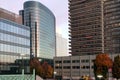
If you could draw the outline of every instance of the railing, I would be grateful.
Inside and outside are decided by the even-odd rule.
[[[33,70],[33,74],[24,74],[24,70],[22,70],[22,74],[21,75],[15,74],[17,75],[0,75],[0,80],[35,80],[35,70]]]

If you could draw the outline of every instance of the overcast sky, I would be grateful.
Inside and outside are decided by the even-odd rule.
[[[52,11],[56,18],[56,25],[57,31],[56,29],[57,32],[62,34],[64,38],[68,38],[68,0],[31,0],[34,1],[38,1],[47,7]],[[23,9],[23,3],[26,1],[31,1],[29,0],[0,0],[0,7],[6,9],[15,13],[18,14],[19,10]]]

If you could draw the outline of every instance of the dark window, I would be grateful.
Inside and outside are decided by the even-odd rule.
[[[77,60],[72,60],[72,63],[79,63],[81,61]]]
[[[60,66],[55,66],[56,69],[62,69],[62,67]]]
[[[61,61],[55,61],[55,63],[61,63]]]
[[[92,61],[93,62],[95,62],[94,58]]]
[[[70,63],[70,60],[66,60],[64,61],[62,62],[64,63]]]
[[[86,60],[86,62],[89,62],[89,60]]]
[[[91,66],[86,66],[86,69],[89,69],[90,67]]]
[[[63,69],[70,69],[70,66],[64,66]]]
[[[72,66],[73,69],[80,69],[80,66]]]

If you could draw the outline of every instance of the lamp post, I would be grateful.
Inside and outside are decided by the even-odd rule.
[[[60,64],[57,64],[58,68],[58,71],[60,77]]]
[[[57,80],[61,80],[60,77],[60,64],[58,63],[57,65],[58,69],[57,73],[58,71],[57,76]]]
[[[25,55],[26,54],[21,54],[22,60],[22,69],[24,69],[24,62],[23,58]]]
[[[55,75],[58,73],[54,71],[54,78],[55,80]]]
[[[109,68],[108,71],[108,78],[109,80],[111,76],[110,73],[112,72],[112,68]]]
[[[0,75],[1,73],[1,67],[2,67],[0,63]]]

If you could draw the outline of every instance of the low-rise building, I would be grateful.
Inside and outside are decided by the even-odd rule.
[[[57,76],[62,77],[62,80],[65,80],[68,79],[66,80],[70,79],[74,80],[78,80],[83,76],[88,76],[94,79],[94,74],[93,67],[94,69],[93,62],[96,57],[96,55],[85,55],[83,56],[70,56],[58,57],[54,57],[54,73],[55,73],[57,74],[53,74],[57,77]],[[115,56],[119,54],[113,54],[115,55],[110,55],[110,56],[113,60]]]

